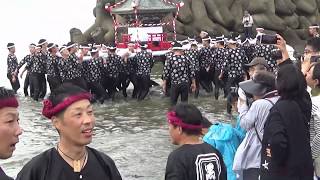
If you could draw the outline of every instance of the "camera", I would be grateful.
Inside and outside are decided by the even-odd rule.
[[[320,56],[311,56],[310,59],[311,64],[312,63],[316,62],[320,62]]]
[[[257,40],[259,40],[261,44],[277,44],[277,41],[278,39],[276,35],[262,35],[257,38],[261,38]]]
[[[282,56],[282,52],[278,49],[274,49],[272,50],[271,51],[271,55],[274,60],[278,60],[284,58]]]
[[[240,88],[236,87],[230,87],[230,93],[233,94],[238,94],[238,89]]]

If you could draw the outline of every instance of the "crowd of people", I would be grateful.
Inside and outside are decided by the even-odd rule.
[[[172,143],[180,146],[169,155],[165,172],[165,180],[192,180],[196,179],[217,180],[232,179],[255,180],[311,180],[320,176],[320,59],[320,39],[317,33],[318,26],[311,26],[310,31],[313,37],[307,41],[303,56],[295,61],[290,59],[285,40],[279,35],[275,35],[276,43],[263,44],[263,31],[254,39],[237,39],[237,35],[231,35],[226,39],[223,35],[211,39],[205,31],[200,34],[202,45],[193,39],[173,43],[173,47],[166,55],[163,70],[163,90],[170,98],[172,106],[166,114]],[[80,44],[80,53],[76,44],[71,42],[59,48],[56,44],[41,39],[37,45],[30,44],[30,54],[18,63],[15,53],[14,43],[8,43],[7,47],[9,51],[7,76],[11,83],[13,91],[0,87],[0,159],[7,159],[12,155],[22,131],[19,125],[18,102],[15,94],[20,86],[18,75],[21,67],[26,64],[24,71],[28,71],[24,87],[24,95],[29,95],[28,87],[30,83],[30,96],[37,101],[45,97],[47,80],[51,90],[49,97],[43,101],[42,114],[52,122],[60,137],[58,144],[35,157],[23,167],[17,176],[17,180],[50,179],[122,179],[120,174],[113,160],[105,154],[87,146],[91,142],[95,123],[93,100],[103,103],[108,98],[114,99],[116,91],[121,91],[127,97],[126,89],[131,81],[134,87],[132,97],[142,101],[147,95],[153,82],[149,79],[154,62],[152,55],[147,49],[147,45],[141,44],[138,52],[130,42],[127,52],[118,56],[115,43],[107,46]],[[196,106],[186,103],[191,90],[198,98],[200,86],[207,92],[213,92],[215,99],[219,98],[221,89],[227,99],[227,113],[238,112],[237,125],[243,134],[230,131],[236,138],[228,138],[238,141],[231,147],[226,140],[226,130],[222,132],[216,129],[231,128],[220,124],[212,124],[204,117]],[[4,173],[0,168],[0,179],[10,179]],[[180,95],[182,103],[177,104]]]
[[[114,100],[116,91],[122,92],[123,96],[127,98],[127,88],[131,82],[133,86],[132,98],[143,100],[148,94],[150,87],[158,84],[150,79],[151,70],[155,62],[151,52],[147,49],[147,45],[143,43],[139,44],[139,49],[136,49],[136,44],[130,42],[124,53],[120,54],[114,43],[106,45],[98,45],[78,44],[70,42],[59,48],[55,43],[49,43],[44,39],[40,39],[37,45],[33,43],[29,45],[30,54],[26,55],[22,60],[18,62],[15,52],[15,47],[14,43],[8,43],[7,47],[9,51],[7,62],[7,76],[15,92],[20,88],[18,75],[24,65],[25,67],[20,74],[20,78],[27,71],[23,89],[26,96],[30,95],[35,101],[44,98],[47,93],[47,84],[48,82],[51,92],[62,83],[67,82],[73,83],[89,91],[94,95],[95,99],[101,103],[110,98]],[[268,65],[268,70],[274,71],[276,64],[275,53],[272,51],[277,48],[272,44],[262,44],[258,39],[240,39],[237,35],[233,34],[229,36],[220,36],[213,38],[209,37],[205,31],[200,34],[201,40],[190,39],[180,42],[174,42],[172,48],[164,55],[163,82],[163,91],[166,95],[171,97],[171,105],[176,104],[180,94],[181,96],[181,101],[186,102],[191,91],[198,97],[200,87],[209,93],[214,92],[215,99],[219,98],[219,91],[223,89],[225,98],[229,95],[232,88],[238,86],[238,83],[244,79],[246,70],[245,64],[249,64],[254,57],[264,57]],[[257,31],[261,31],[260,27]]]

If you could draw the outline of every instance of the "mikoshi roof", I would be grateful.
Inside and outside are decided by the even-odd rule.
[[[145,13],[168,13],[173,12],[178,8],[174,5],[169,3],[166,3],[162,0],[135,0],[138,1],[138,5],[137,8],[138,14]],[[112,9],[111,12],[113,14],[135,14],[134,9],[132,6],[134,0],[128,0],[121,5]],[[170,2],[176,3],[180,3],[175,0]]]

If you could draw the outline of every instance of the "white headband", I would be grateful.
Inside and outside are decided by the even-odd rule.
[[[38,45],[42,45],[46,43],[47,43],[46,39],[44,42],[38,44]]]
[[[309,28],[319,28],[319,26],[309,26]]]
[[[59,52],[61,53],[62,52],[68,48],[66,47],[62,47]]]

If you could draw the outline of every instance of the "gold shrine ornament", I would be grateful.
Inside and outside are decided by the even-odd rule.
[[[81,161],[79,160],[73,160],[73,166],[74,172],[80,172],[81,170]]]

